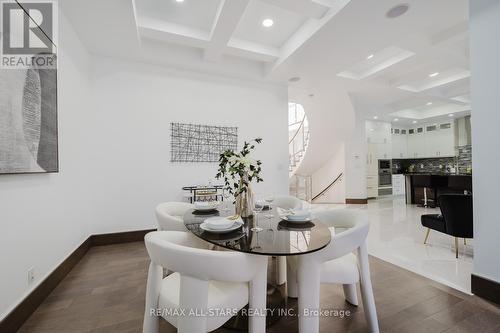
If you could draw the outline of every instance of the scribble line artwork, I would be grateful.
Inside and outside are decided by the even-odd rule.
[[[236,150],[238,140],[237,127],[214,126],[182,123],[171,123],[171,162],[217,162],[219,158],[219,154],[227,149]]]

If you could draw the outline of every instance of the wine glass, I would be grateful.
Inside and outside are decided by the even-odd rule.
[[[223,207],[224,206],[223,210],[226,212],[228,212],[230,210],[229,205],[229,199],[231,196],[231,192],[230,194],[229,188],[225,187],[224,187],[222,191],[223,191],[224,203]]]
[[[274,195],[271,194],[266,197],[265,200],[268,205],[268,209],[269,213],[268,213],[264,216],[269,219],[273,218],[274,216],[273,212],[272,211],[272,204],[274,200]]]
[[[254,205],[253,209],[255,222],[255,227],[251,228],[251,231],[255,232],[259,232],[263,230],[264,229],[258,226],[259,213],[262,212],[263,208],[264,208],[265,202],[261,200],[257,200]]]

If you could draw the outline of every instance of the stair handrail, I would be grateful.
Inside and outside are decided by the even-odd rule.
[[[323,195],[325,193],[332,187],[336,184],[343,175],[343,172],[341,172],[329,185],[318,194],[312,198],[311,202]]]
[[[300,125],[295,133],[292,138],[292,139],[289,140],[289,145],[293,142],[295,138],[298,134],[301,129],[304,125],[304,123],[306,119],[306,115],[304,113],[304,116],[301,122],[300,121]]]

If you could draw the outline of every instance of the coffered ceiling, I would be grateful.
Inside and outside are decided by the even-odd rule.
[[[409,7],[403,15],[393,18],[387,16],[390,9],[402,3],[398,0],[207,0],[65,0],[60,2],[63,12],[74,25],[80,37],[91,53],[124,58],[179,68],[274,84],[289,84],[290,99],[314,98],[327,101],[331,90],[339,87],[348,92],[359,117],[390,121],[397,116],[401,122],[430,118],[445,117],[452,111],[457,115],[470,113],[470,84],[468,25],[468,0],[404,0]],[[272,26],[262,26],[265,19],[274,21]],[[335,105],[325,105],[325,109],[338,111]],[[299,79],[289,81],[293,76]]]
[[[331,18],[341,10],[350,0],[202,0],[185,0],[180,2],[175,0],[135,0],[135,9],[140,39],[160,41],[196,48],[202,51],[206,61],[219,62],[222,55],[230,55],[252,60],[270,63],[284,61],[294,49],[298,48]],[[264,20],[271,20],[275,24],[267,27],[263,25]]]

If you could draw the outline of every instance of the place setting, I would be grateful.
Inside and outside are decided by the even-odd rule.
[[[218,213],[218,209],[220,205],[220,202],[216,201],[199,201],[194,203],[194,209],[193,214],[196,215],[211,215],[215,213]]]
[[[297,231],[309,230],[316,225],[312,222],[314,217],[309,209],[285,209],[278,207],[276,212],[281,220],[278,224],[278,230],[283,230],[281,229]]]

